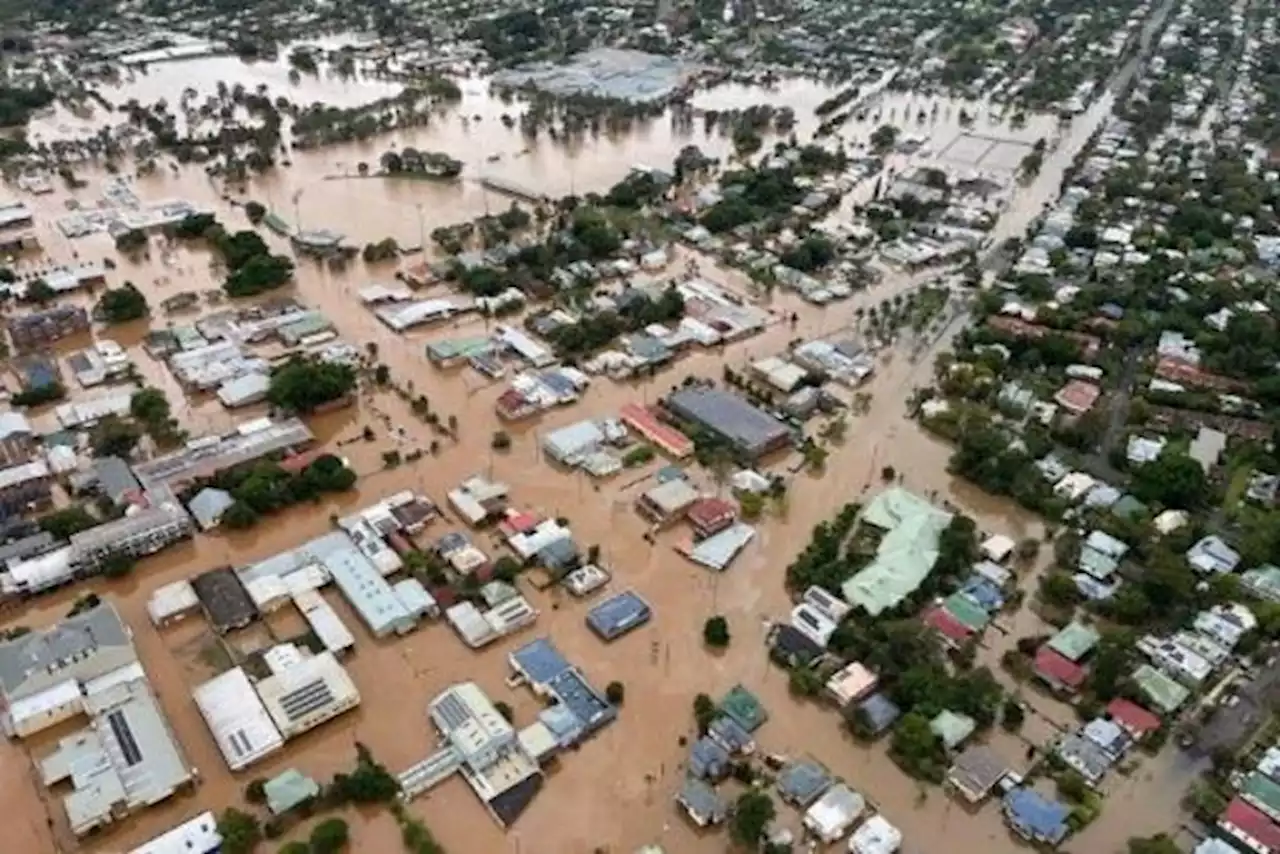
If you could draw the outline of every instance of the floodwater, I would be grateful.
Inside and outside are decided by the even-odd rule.
[[[299,299],[324,311],[352,344],[375,343],[396,384],[426,395],[442,421],[453,414],[461,425],[457,441],[432,435],[397,396],[383,391],[361,399],[359,407],[313,420],[320,440],[349,458],[361,477],[356,491],[321,506],[295,508],[246,533],[201,537],[146,561],[124,582],[95,581],[37,600],[5,623],[45,626],[62,616],[74,598],[92,589],[112,599],[128,622],[163,707],[202,780],[196,793],[137,815],[82,847],[93,852],[122,852],[202,809],[241,804],[246,783],[294,767],[321,779],[350,766],[356,739],[395,772],[431,753],[435,737],[424,713],[428,701],[452,682],[471,679],[514,708],[518,726],[530,722],[537,706],[526,692],[505,687],[507,650],[545,633],[599,686],[617,678],[628,690],[619,720],[582,748],[561,758],[538,799],[510,833],[499,832],[461,780],[452,780],[411,806],[449,850],[460,852],[628,852],[649,841],[681,854],[724,850],[725,836],[696,832],[671,802],[683,776],[681,738],[692,734],[691,699],[701,691],[717,697],[738,682],[757,692],[773,716],[757,736],[763,751],[816,755],[878,805],[905,832],[907,851],[1017,851],[993,805],[972,816],[936,790],[925,793],[887,760],[883,746],[859,747],[844,737],[834,711],[790,698],[785,675],[768,664],[763,646],[766,624],[790,611],[782,574],[816,522],[878,490],[882,466],[893,465],[910,489],[949,501],[977,519],[984,531],[1041,537],[1038,520],[945,474],[949,449],[907,420],[903,400],[931,376],[932,350],[913,360],[902,346],[886,356],[869,386],[871,411],[851,420],[848,439],[833,450],[824,475],[797,474],[785,513],[760,522],[760,535],[727,573],[714,577],[674,553],[674,531],[648,545],[624,476],[597,488],[583,476],[554,472],[538,458],[538,434],[582,418],[607,416],[629,401],[653,401],[688,374],[719,377],[722,368],[778,352],[793,338],[834,331],[852,322],[853,312],[921,283],[925,277],[890,274],[883,284],[844,303],[819,310],[783,293],[770,299],[779,323],[720,354],[693,355],[650,381],[626,385],[599,378],[580,404],[511,429],[515,446],[505,454],[489,450],[498,386],[467,371],[437,372],[423,358],[425,341],[477,332],[483,321],[397,337],[358,305],[355,290],[392,269],[333,271],[301,259],[295,289]],[[201,625],[156,631],[145,616],[145,598],[160,585],[223,564],[242,564],[290,548],[329,529],[329,514],[348,512],[402,488],[417,488],[443,504],[446,490],[478,470],[511,483],[516,506],[570,518],[580,544],[598,544],[615,577],[610,589],[636,589],[656,612],[651,624],[612,644],[602,645],[582,624],[588,603],[525,589],[541,614],[536,627],[481,652],[470,652],[441,624],[404,638],[376,641],[359,629],[350,668],[364,699],[360,709],[309,734],[246,774],[228,772],[190,698],[190,689],[211,673],[200,663]],[[505,204],[466,180],[453,185],[368,179],[324,180],[377,157],[391,142],[306,153],[251,186],[248,196],[297,213],[307,227],[332,227],[361,242],[393,235],[409,244],[423,231]],[[445,150],[476,167],[497,152],[503,158],[484,167],[549,194],[604,189],[637,161],[664,166],[686,140],[674,136],[665,118],[624,138],[590,138],[567,150],[545,138],[520,157],[526,142],[496,120],[507,107],[487,96],[483,82],[469,80],[461,113],[483,116],[464,125],[456,113],[429,128],[394,136],[394,144]],[[1184,781],[1162,757],[1145,763],[1093,827],[1068,847],[1073,851],[1116,852],[1130,834],[1169,828]],[[22,806],[15,851],[38,854],[67,847],[60,806],[37,787],[23,748],[0,745],[0,800]],[[151,243],[148,262],[121,261],[110,283],[131,280],[153,300],[214,285],[206,252]],[[162,170],[135,183],[144,198],[183,197],[213,206],[228,226],[243,227],[243,217],[200,172]],[[69,192],[36,199],[47,253],[54,261],[115,256],[105,236],[69,243],[51,227]],[[1083,116],[1012,211],[1038,207],[1039,186],[1056,186],[1073,145],[1089,136]],[[353,835],[361,851],[397,851],[398,833],[388,815],[352,816]],[[727,616],[734,641],[722,654],[710,655],[699,642],[700,626],[713,613]],[[128,347],[146,378],[179,393],[138,346],[142,328],[103,332]],[[382,469],[383,450],[425,448],[433,437],[442,441],[441,455],[392,470]],[[744,277],[682,251],[667,272],[673,276],[697,259],[703,274],[745,293]],[[223,428],[237,418],[206,402],[192,402],[182,416],[197,430]],[[73,195],[92,205],[105,175],[86,173],[91,186]],[[335,593],[326,594],[350,627],[359,621]],[[713,153],[725,150],[724,138],[701,139],[700,126],[694,137]],[[1007,738],[1006,758],[1018,765],[1020,742]],[[379,436],[373,444],[354,440],[368,424]],[[780,806],[784,822],[798,828],[798,814]],[[457,525],[440,521],[428,532],[434,537]],[[957,321],[931,347],[945,346]],[[153,326],[172,322],[157,311]],[[1070,721],[1060,707],[1052,719]]]

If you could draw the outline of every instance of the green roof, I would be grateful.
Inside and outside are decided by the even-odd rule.
[[[493,348],[492,339],[487,336],[450,339],[430,343],[425,347],[429,358],[440,360],[464,357],[486,352]]]
[[[1273,817],[1280,815],[1280,785],[1275,782],[1260,772],[1254,771],[1246,779],[1241,791],[1245,798]]]
[[[982,630],[990,620],[990,616],[987,611],[966,594],[962,592],[957,592],[949,597],[944,601],[943,606],[955,619],[967,627],[976,631]]]
[[[263,789],[266,796],[269,811],[274,815],[279,815],[297,806],[307,800],[319,796],[320,786],[313,780],[295,769],[289,769],[264,783]]]
[[[1280,568],[1270,564],[1266,564],[1244,573],[1242,577],[1243,584],[1256,595],[1273,602],[1280,602]]]
[[[1133,675],[1134,681],[1157,708],[1167,714],[1175,712],[1188,698],[1190,691],[1149,664],[1143,664]]]
[[[1145,504],[1132,495],[1125,494],[1116,503],[1111,506],[1110,512],[1120,518],[1131,520],[1145,512],[1147,508]]]
[[[938,557],[938,538],[950,523],[953,515],[935,507],[926,500],[901,488],[893,487],[879,494],[863,512],[861,522],[884,530],[876,555],[871,563],[843,583],[842,591],[846,600],[861,607],[873,617],[899,603],[917,589],[932,569]]]
[[[768,718],[768,714],[755,695],[741,685],[737,685],[728,692],[720,704],[721,710],[750,732],[755,732]]]
[[[949,750],[953,749],[964,742],[976,729],[976,722],[971,717],[948,710],[944,710],[930,722],[930,729],[943,743]]]
[[[1071,661],[1078,662],[1094,648],[1098,642],[1100,637],[1096,630],[1077,621],[1074,621],[1061,630],[1048,641],[1048,647]]]

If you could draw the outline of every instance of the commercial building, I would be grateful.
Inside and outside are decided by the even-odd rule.
[[[220,851],[223,840],[217,829],[217,820],[212,812],[206,811],[185,822],[174,827],[157,837],[131,850],[128,854],[216,854]]]
[[[275,752],[283,746],[284,740],[259,696],[243,669],[236,667],[196,687],[193,693],[194,700],[229,768],[233,771],[241,770]]]
[[[473,683],[460,683],[441,693],[429,704],[429,716],[439,731],[454,764],[497,822],[505,827],[513,823],[531,802],[543,785],[544,777],[537,763],[522,747],[515,731],[480,688]]]
[[[296,737],[359,705],[360,695],[349,675],[330,651],[311,656],[298,654],[295,647],[286,646],[284,651],[293,650],[285,655],[286,663],[270,676],[260,681],[254,686],[276,728],[285,739]]]
[[[936,508],[924,499],[894,486],[879,494],[863,512],[860,522],[884,531],[873,561],[846,581],[842,587],[843,598],[874,616],[896,606],[917,589],[932,570],[939,554],[938,543],[941,534],[951,522],[952,514]]]
[[[258,608],[235,573],[228,566],[204,572],[192,579],[191,585],[215,631],[221,634],[246,626],[258,617]]]
[[[554,731],[561,750],[577,744],[616,719],[617,711],[559,651],[548,638],[539,638],[510,653],[509,661],[513,669],[539,697],[552,702],[551,715],[541,715],[540,719]],[[566,715],[554,713],[557,708]]]
[[[76,334],[85,333],[90,329],[90,317],[84,308],[71,305],[56,305],[44,310],[10,318],[7,327],[15,351],[20,353],[44,348],[59,340]]]
[[[301,448],[310,445],[314,438],[309,428],[300,420],[292,418],[275,421],[263,418],[240,425],[234,432],[222,436],[206,437],[189,441],[185,447],[134,466],[134,472],[142,484],[149,488],[158,484],[164,484],[175,490],[243,464],[273,454]]]
[[[367,558],[345,532],[333,532],[310,542],[307,547],[325,566],[337,586],[375,637],[384,637],[391,633],[404,634],[414,629],[418,621],[397,596],[378,568]]]
[[[59,740],[56,750],[38,761],[42,782],[51,788],[69,781],[73,790],[62,798],[72,832],[81,836],[132,813],[165,800],[193,780],[194,770],[188,765],[151,690],[133,646],[130,633],[110,604],[102,603],[47,630],[0,643],[0,722],[9,737],[25,737],[84,714],[90,725]]]
[[[144,504],[122,518],[101,524],[71,536],[72,564],[78,573],[88,575],[100,571],[104,563],[117,556],[141,557],[155,553],[174,543],[192,536],[194,527],[191,517],[166,487],[147,490]]]
[[[733,393],[714,388],[689,387],[675,391],[664,400],[664,407],[677,418],[711,432],[729,443],[740,453],[749,458],[754,459],[787,446],[792,441],[792,431],[786,424]]]
[[[137,662],[130,632],[111,605],[103,605],[69,618],[48,630],[34,632],[0,643],[0,725],[8,737],[27,737],[85,712],[84,686],[102,675],[119,671]]]
[[[20,513],[33,505],[37,506],[46,504],[50,501],[52,484],[54,479],[49,466],[42,458],[0,469],[0,515],[6,515],[10,513]]]

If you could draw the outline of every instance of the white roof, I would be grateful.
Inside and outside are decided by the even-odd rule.
[[[12,701],[9,706],[8,716],[15,730],[21,729],[21,722],[33,718],[44,716],[55,709],[81,701],[81,692],[76,679],[69,679],[43,691]]]
[[[806,812],[803,820],[804,826],[824,841],[830,843],[840,838],[851,828],[865,807],[865,800],[856,792],[844,784],[836,784],[830,789]]]
[[[234,771],[242,769],[283,747],[283,739],[243,670],[238,666],[196,687],[193,693],[193,697],[229,767]]]
[[[902,841],[902,832],[878,814],[868,819],[850,838],[849,851],[858,854],[892,854],[898,850]]]
[[[447,609],[444,616],[469,647],[476,648],[482,646],[495,638],[494,630],[476,606],[470,602],[461,602]]]
[[[294,602],[327,651],[337,653],[353,647],[355,638],[336,612],[316,590],[300,590],[293,594]]]
[[[1006,535],[994,534],[982,543],[981,548],[983,556],[998,563],[1006,559],[1016,546],[1015,541]]]
[[[38,591],[55,586],[73,575],[73,569],[71,564],[72,548],[68,546],[39,556],[12,564],[5,576],[5,589]]]
[[[152,622],[157,625],[174,616],[199,607],[199,600],[189,580],[181,579],[156,589],[148,600],[147,609]]]
[[[128,854],[209,854],[219,849],[222,839],[216,828],[216,818],[212,812],[206,811],[132,850]]]
[[[277,604],[290,596],[290,590],[286,582],[277,575],[264,575],[244,583],[245,590],[256,607],[260,610],[268,609],[270,605]]]
[[[312,656],[303,657],[258,683],[256,687],[263,703],[277,728],[288,737],[292,737],[310,729],[356,706],[360,699],[359,692],[347,672],[329,651]]]

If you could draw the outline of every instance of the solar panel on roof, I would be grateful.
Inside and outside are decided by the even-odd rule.
[[[323,679],[318,679],[282,696],[280,700],[281,707],[288,719],[293,722],[333,702],[334,697],[331,689]]]
[[[127,766],[133,766],[142,763],[142,754],[130,729],[127,721],[122,711],[117,710],[108,714],[107,719],[118,744]]]

